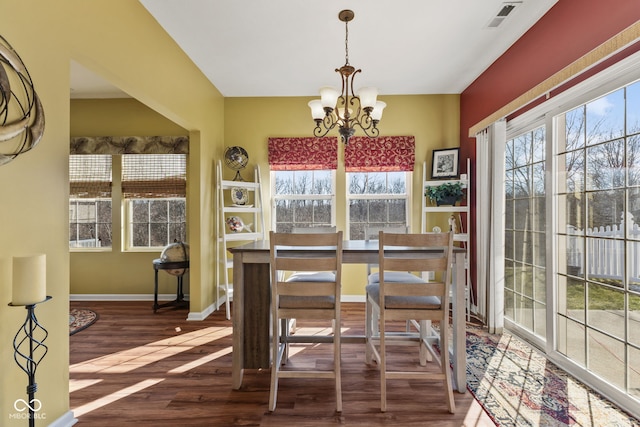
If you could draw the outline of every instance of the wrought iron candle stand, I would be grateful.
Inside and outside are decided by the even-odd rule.
[[[9,303],[9,306],[24,306],[28,312],[25,321],[16,334],[13,341],[14,353],[14,358],[17,364],[29,376],[29,383],[26,390],[28,395],[28,400],[27,405],[29,409],[29,427],[35,427],[35,412],[40,409],[41,403],[34,397],[37,390],[37,385],[35,381],[36,369],[48,351],[48,347],[44,343],[48,335],[47,331],[38,321],[35,315],[35,306],[40,303],[26,304],[28,305]],[[52,296],[48,296],[41,303],[50,300]]]

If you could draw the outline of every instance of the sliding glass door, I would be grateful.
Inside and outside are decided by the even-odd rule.
[[[556,315],[557,351],[615,387],[635,396],[640,396],[640,230],[638,223],[640,215],[640,83],[635,83],[579,106],[557,117],[558,135],[557,232],[557,310]]]
[[[505,318],[544,340],[546,335],[546,253],[545,244],[547,236],[545,229],[546,217],[545,164],[545,149],[546,145],[545,130],[542,126],[521,134],[507,141],[505,157],[505,206],[506,210],[505,235]]]

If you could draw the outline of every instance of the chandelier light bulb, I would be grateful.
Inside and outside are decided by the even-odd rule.
[[[373,122],[375,123],[380,121],[383,113],[384,108],[386,107],[386,103],[382,101],[376,101],[375,106],[372,112],[371,113],[371,119],[375,121]]]
[[[338,98],[340,94],[337,90],[332,87],[327,86],[320,88],[320,92],[322,107],[326,109],[329,108],[332,110],[336,107]]]
[[[324,118],[325,114],[322,104],[321,100],[320,99],[316,99],[309,102],[308,105],[310,107],[311,111],[312,118],[315,120],[321,120]]]
[[[376,104],[378,92],[377,88],[371,87],[365,87],[360,89],[358,95],[360,99],[361,108],[365,109],[369,108],[373,109]]]

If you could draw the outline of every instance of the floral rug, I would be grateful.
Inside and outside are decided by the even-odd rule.
[[[69,323],[70,335],[74,335],[76,333],[89,327],[98,320],[98,314],[94,311],[89,309],[81,308],[71,308],[69,315]]]
[[[476,399],[499,426],[640,426],[640,422],[617,408],[610,402],[594,391],[570,376],[546,359],[542,353],[507,332],[502,335],[493,335],[479,328],[467,326],[467,384]]]

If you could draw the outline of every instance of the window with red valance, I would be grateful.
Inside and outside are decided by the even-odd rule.
[[[333,170],[337,169],[338,152],[338,141],[337,137],[282,137],[280,138],[269,138],[268,143],[268,162],[272,171],[285,170]]]
[[[415,162],[415,136],[388,136],[373,138],[358,136],[350,137],[349,143],[345,148],[345,170],[348,172],[362,172],[413,171]]]

